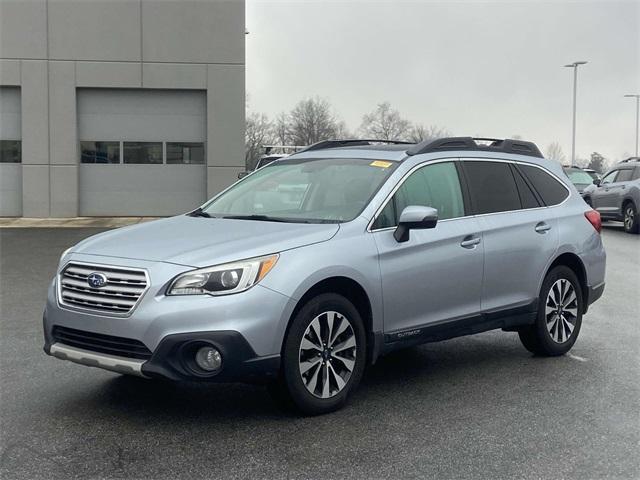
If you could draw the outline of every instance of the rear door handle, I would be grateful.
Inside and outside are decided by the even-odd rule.
[[[551,226],[548,224],[544,222],[540,222],[535,226],[535,230],[537,233],[544,234],[551,229]]]
[[[479,244],[481,240],[480,237],[475,236],[471,235],[467,235],[461,242],[460,245],[464,248],[472,249],[476,247],[475,246]]]

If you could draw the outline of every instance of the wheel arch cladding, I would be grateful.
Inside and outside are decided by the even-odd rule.
[[[577,277],[580,284],[583,302],[583,313],[586,313],[587,306],[588,290],[586,270],[582,261],[576,253],[565,252],[557,257],[551,264],[545,274],[545,278],[556,266],[565,266],[571,269]]]
[[[359,283],[351,278],[343,276],[332,276],[319,281],[312,286],[301,296],[291,314],[289,319],[281,348],[284,348],[284,340],[287,336],[293,320],[302,307],[313,298],[324,293],[335,293],[343,296],[352,303],[359,313],[363,321],[365,327],[367,339],[367,356],[370,357],[373,349],[373,316],[371,302],[367,293],[363,286]]]

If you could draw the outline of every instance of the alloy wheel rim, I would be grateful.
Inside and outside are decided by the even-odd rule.
[[[304,385],[311,394],[319,398],[325,399],[333,397],[342,391],[348,383],[353,372],[356,361],[357,343],[354,330],[349,320],[343,315],[334,311],[328,311],[320,314],[313,319],[307,327],[301,341],[299,351],[299,371]]]
[[[576,325],[578,310],[578,300],[574,286],[566,279],[558,279],[552,286],[548,294],[545,309],[545,316],[546,326],[552,340],[556,343],[565,343],[572,335]]]
[[[625,211],[625,215],[624,222],[626,229],[630,229],[633,224],[635,214],[634,213],[633,208],[629,206]]]

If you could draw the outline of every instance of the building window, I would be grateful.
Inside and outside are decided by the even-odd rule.
[[[123,142],[123,158],[125,164],[163,164],[163,153],[162,142]]]
[[[120,163],[120,142],[110,141],[80,141],[81,155],[81,163],[115,164]]]
[[[0,163],[21,163],[21,140],[0,140]]]
[[[205,164],[204,146],[203,143],[170,142],[166,142],[166,164]]]

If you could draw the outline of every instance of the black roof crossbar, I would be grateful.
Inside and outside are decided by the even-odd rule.
[[[451,137],[434,140],[428,140],[414,145],[407,150],[407,155],[414,155],[435,152],[458,150],[464,150],[509,153],[543,158],[542,154],[536,145],[532,142],[510,139],[475,138],[469,137]],[[487,143],[477,143],[482,141]]]
[[[337,139],[333,140],[328,140],[320,141],[300,150],[295,153],[299,153],[317,150],[332,148],[338,148],[352,146],[362,146],[371,145],[376,143],[395,144],[402,144],[413,145],[413,142],[401,141],[397,140],[367,139]]]

